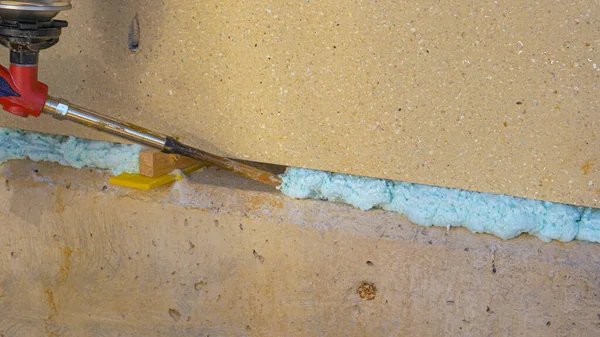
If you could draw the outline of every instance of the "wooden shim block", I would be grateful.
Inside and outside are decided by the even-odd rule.
[[[168,154],[153,150],[141,150],[139,158],[140,170],[139,174],[148,177],[158,177],[169,173],[176,169],[183,169],[200,164],[200,162],[181,155]]]

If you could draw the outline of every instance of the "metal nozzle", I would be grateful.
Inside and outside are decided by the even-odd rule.
[[[42,112],[52,115],[55,119],[62,120],[67,120],[108,133],[109,133],[136,143],[158,149],[166,153],[178,154],[201,161],[209,165],[213,165],[250,179],[273,186],[280,186],[283,180],[278,176],[272,173],[260,170],[254,167],[240,163],[228,158],[218,156],[183,144],[171,137],[145,129],[136,125],[119,121],[99,114],[87,109],[72,105],[65,100],[58,99],[48,96]]]
[[[161,150],[164,148],[167,138],[166,136],[129,123],[125,123],[99,114],[84,108],[70,105],[69,101],[53,98],[48,96],[42,112],[52,115],[55,119],[62,120],[69,120],[82,125],[96,129],[100,131],[112,134],[139,144],[152,147]]]

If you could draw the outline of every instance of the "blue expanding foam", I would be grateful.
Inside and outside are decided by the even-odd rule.
[[[576,240],[600,242],[600,209],[574,206],[564,204],[507,196],[393,181],[289,167],[282,176],[283,184],[278,188],[289,197],[300,199],[315,199],[346,203],[362,210],[382,209],[403,214],[416,225],[448,227],[462,226],[476,233],[486,233],[495,235],[503,239],[512,239],[524,233],[533,235],[546,242],[557,240],[565,242]]]
[[[143,148],[138,145],[132,145],[84,139],[67,136],[53,135],[0,127],[0,163],[15,159],[23,159],[27,158],[34,161],[50,161],[77,168],[87,167],[110,170],[115,175],[122,173],[139,173],[139,153]]]

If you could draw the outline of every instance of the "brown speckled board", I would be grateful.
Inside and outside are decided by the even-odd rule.
[[[84,0],[74,2],[74,9],[59,16],[70,21],[59,45],[41,54],[41,76],[55,95],[162,132],[178,135],[194,146],[243,159],[325,170],[600,207],[600,103],[599,2],[588,1],[535,3],[512,0],[503,2],[446,1],[441,3],[375,1],[148,1],[108,2]],[[23,120],[4,114],[0,121],[3,125],[90,137],[103,137],[78,127],[43,120]],[[139,49],[134,53],[128,49],[128,30],[136,14],[139,21]],[[1,56],[8,63],[6,50]]]

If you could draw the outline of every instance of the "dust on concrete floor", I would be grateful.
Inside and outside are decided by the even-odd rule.
[[[89,170],[77,170],[52,164],[15,161],[1,166],[0,210],[0,334],[4,336],[128,336],[260,336],[327,335],[331,336],[462,335],[562,335],[595,336],[600,335],[600,303],[599,296],[600,245],[579,242],[546,244],[528,235],[507,242],[488,235],[475,235],[463,229],[422,228],[414,225],[398,214],[375,211],[363,212],[347,206],[324,202],[291,200],[271,189],[211,168],[191,174],[190,179],[153,191],[138,191],[107,185],[108,173]]]

